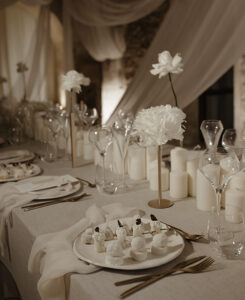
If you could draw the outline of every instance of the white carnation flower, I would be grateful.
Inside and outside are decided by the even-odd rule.
[[[155,146],[165,144],[170,140],[174,139],[179,140],[183,140],[184,129],[182,125],[186,116],[184,112],[179,108],[168,105],[162,105],[160,106],[152,107],[148,109],[143,109],[137,114],[133,125],[134,129],[141,139],[143,144],[146,146]]]
[[[153,69],[149,71],[154,75],[159,75],[159,79],[160,78],[170,73],[173,73],[177,74],[182,72],[183,71],[183,67],[182,58],[179,53],[172,57],[169,51],[163,51],[162,53],[158,54],[158,63],[152,65]]]
[[[70,91],[72,90],[77,93],[81,92],[81,86],[87,86],[90,84],[90,80],[89,78],[84,76],[82,73],[78,73],[77,71],[73,70],[70,71],[65,74],[67,75],[62,75],[62,83],[61,87],[63,90]]]

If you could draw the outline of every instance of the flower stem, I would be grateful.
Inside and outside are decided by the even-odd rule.
[[[174,95],[175,101],[175,106],[178,107],[177,95],[176,94],[174,89],[172,80],[171,75],[171,73],[168,73],[169,80],[171,85],[172,91]]]

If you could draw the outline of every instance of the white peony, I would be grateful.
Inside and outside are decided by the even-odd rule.
[[[158,54],[158,63],[152,65],[153,69],[149,72],[154,75],[159,75],[159,79],[160,78],[170,73],[174,73],[177,74],[182,72],[183,71],[183,67],[182,58],[179,54],[176,54],[173,58],[171,55],[169,51],[163,51],[162,53]]]
[[[179,108],[168,105],[163,105],[159,106],[153,107],[147,109],[143,109],[137,113],[133,126],[136,133],[140,136],[142,143],[146,146],[155,146],[165,144],[170,140],[174,139],[179,140],[183,140],[184,129],[182,125],[186,116],[184,112]]]
[[[87,86],[90,84],[90,80],[89,78],[84,76],[82,73],[78,73],[78,72],[74,70],[70,70],[72,71],[68,71],[65,75],[62,75],[62,83],[61,87],[63,90],[70,91],[72,90],[77,93],[81,92],[81,86]]]

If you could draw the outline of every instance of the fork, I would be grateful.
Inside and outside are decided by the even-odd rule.
[[[204,238],[204,235],[200,234],[192,234],[188,233],[181,229],[173,226],[169,224],[165,223],[161,221],[161,223],[165,224],[168,227],[176,231],[181,235],[187,240],[192,241],[197,241]]]
[[[94,188],[96,187],[96,184],[92,183],[89,181],[85,179],[79,178],[81,177],[76,177],[77,180],[78,178],[78,180],[86,183],[89,187]]]
[[[76,202],[87,196],[91,196],[90,194],[84,193],[76,197],[62,199],[52,200],[48,202],[40,203],[35,204],[31,205],[22,206],[21,208],[25,210],[23,211],[28,211],[52,205],[60,203],[69,202]]]
[[[155,282],[169,274],[179,271],[186,273],[197,273],[202,271],[209,267],[214,261],[215,260],[210,257],[207,258],[201,262],[191,267],[179,268],[174,268],[170,270],[166,271],[164,271],[158,275],[154,276],[139,284],[127,290],[119,296],[121,297],[119,298],[124,298],[141,289]],[[149,276],[151,275],[147,275],[145,276]],[[141,279],[143,277],[142,275]]]

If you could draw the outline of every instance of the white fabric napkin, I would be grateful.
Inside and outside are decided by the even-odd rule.
[[[64,275],[71,272],[82,273],[90,273],[98,270],[101,268],[90,264],[88,264],[78,259],[72,251],[73,242],[80,232],[84,231],[88,227],[103,223],[107,220],[110,220],[121,217],[129,217],[138,214],[143,216],[144,212],[133,207],[125,207],[120,203],[112,204],[99,208],[93,204],[86,212],[85,217],[70,227],[64,230],[59,232],[41,235],[35,241],[29,258],[28,269],[30,272],[35,273],[39,272],[41,275],[38,285],[38,290],[42,300],[66,300],[66,295]]]
[[[27,203],[36,198],[36,194],[28,194],[19,192],[15,187],[15,183],[10,182],[12,183],[5,183],[0,186],[0,251],[2,256],[4,256],[6,252],[8,241],[7,230],[6,232],[7,227],[7,223],[11,214],[12,210],[16,207],[21,206]]]

